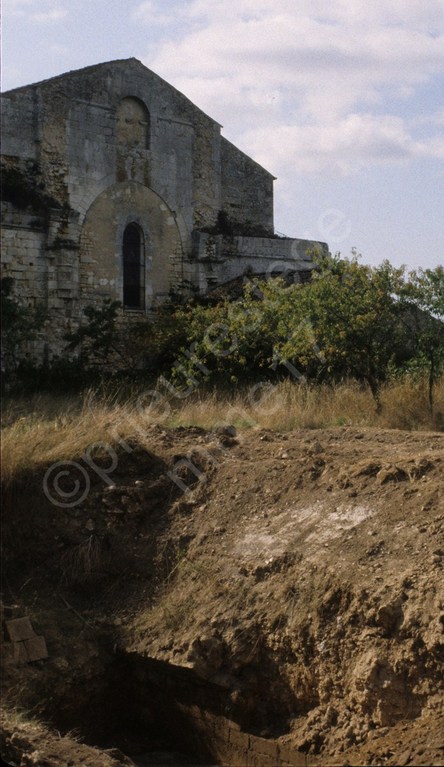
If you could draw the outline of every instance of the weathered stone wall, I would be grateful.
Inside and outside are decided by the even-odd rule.
[[[122,700],[129,701],[131,720],[142,729],[163,735],[179,750],[209,762],[228,767],[315,767],[316,759],[284,744],[278,739],[260,737],[244,730],[239,723],[224,713],[230,706],[230,697],[224,689],[201,679],[189,668],[171,665],[154,659],[132,653],[121,656],[117,663],[115,673],[120,682]]]
[[[249,225],[263,229],[265,233],[273,234],[274,230],[273,217],[273,176],[245,154],[240,151],[226,139],[221,138],[221,149],[222,209],[226,211],[233,222]]]
[[[40,114],[40,106],[37,89],[21,88],[3,96],[1,100],[1,118],[2,154],[19,158],[37,159],[38,149]]]
[[[74,330],[81,323],[86,305],[100,305],[104,297],[123,301],[123,233],[128,223],[138,225],[144,245],[145,296],[140,309],[147,312],[171,290],[187,280],[203,290],[239,275],[247,268],[267,272],[266,261],[289,257],[301,262],[299,251],[279,246],[277,239],[262,237],[216,240],[215,258],[202,255],[213,247],[207,237],[199,241],[199,231],[217,229],[222,212],[248,235],[273,233],[273,176],[219,135],[221,127],[184,96],[133,58],[86,68],[4,94],[2,115],[3,163],[8,170],[4,200],[2,254],[5,275],[14,279],[15,292],[29,304],[44,303],[50,315],[45,332],[49,355],[63,351],[65,332]]]
[[[46,235],[39,226],[39,222],[33,214],[23,214],[15,211],[9,216],[10,222],[8,228],[2,229],[2,239],[1,243],[3,264],[9,276],[16,282],[20,283],[21,294],[31,305],[37,301],[46,302],[47,296],[47,265],[41,258],[42,248],[46,239]],[[2,218],[5,214],[7,205],[2,203]]]
[[[301,274],[310,272],[314,266],[312,259],[313,252],[321,252],[327,248],[326,243],[290,238],[252,237],[213,235],[201,232],[194,232],[194,250],[198,266],[198,274],[197,281],[202,292],[242,276],[256,274],[271,277],[291,273]]]
[[[199,755],[199,745],[202,756],[209,751],[213,759],[217,760],[217,764],[227,767],[315,767],[316,762],[303,753],[282,744],[278,740],[263,738],[250,733],[243,732],[237,724],[222,716],[218,716],[196,706],[183,707],[183,712],[188,721],[190,729],[194,736],[195,752]]]
[[[175,213],[182,216],[190,232],[193,226],[208,226],[214,223],[221,207],[220,186],[220,126],[191,103],[188,99],[134,59],[91,67],[5,94],[4,135],[4,154],[34,157],[40,162],[47,181],[48,192],[64,202],[68,193],[70,206],[84,214],[97,195],[112,182],[136,180],[150,187],[160,195]],[[116,118],[121,101],[128,98],[137,99],[146,107],[150,123],[150,141],[141,149],[135,146],[123,148],[126,162],[119,162],[122,149]],[[25,134],[22,140],[22,115]]]

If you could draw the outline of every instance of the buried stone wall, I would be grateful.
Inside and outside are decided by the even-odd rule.
[[[265,738],[243,731],[239,724],[226,716],[228,700],[224,690],[199,678],[192,670],[131,653],[121,655],[118,662],[120,670],[117,675],[123,683],[122,696],[131,703],[133,721],[137,721],[140,728],[158,732],[179,750],[203,760],[213,760],[219,765],[246,767],[305,767],[316,764],[313,758],[272,738]]]

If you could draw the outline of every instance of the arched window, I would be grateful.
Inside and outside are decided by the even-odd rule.
[[[144,309],[145,305],[145,251],[143,239],[143,234],[139,226],[135,223],[131,223],[126,226],[123,236],[123,303],[125,308],[140,309]]]

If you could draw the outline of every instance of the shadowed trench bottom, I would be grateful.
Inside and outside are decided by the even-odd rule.
[[[215,763],[211,765],[195,761],[183,754],[172,752],[160,751],[162,752],[150,752],[137,759],[134,763],[137,767],[205,767],[219,767]]]
[[[59,705],[51,717],[53,725],[66,732],[75,728],[87,744],[104,749],[116,748],[131,758],[137,767],[204,765],[208,767],[239,767],[252,765],[264,767],[314,767],[315,761],[301,752],[282,745],[277,740],[260,737],[248,731],[248,719],[241,723],[242,711],[230,714],[228,691],[198,677],[193,670],[177,666],[134,653],[116,652],[115,659],[81,701]]]

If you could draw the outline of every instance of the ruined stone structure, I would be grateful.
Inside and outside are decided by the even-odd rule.
[[[51,317],[45,337],[50,354],[61,350],[65,333],[78,327],[87,305],[101,305],[104,296],[120,300],[126,317],[147,313],[173,290],[194,286],[203,292],[246,273],[265,273],[291,269],[296,273],[306,273],[313,267],[308,253],[316,243],[275,236],[273,228],[273,176],[221,136],[220,125],[135,58],[99,64],[7,92],[2,97],[3,228],[2,241],[3,274],[13,279],[14,291],[30,305],[44,303]]]

